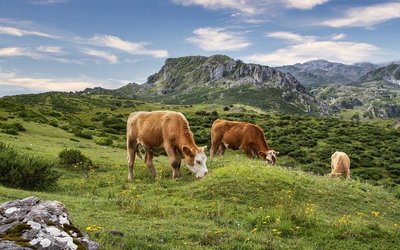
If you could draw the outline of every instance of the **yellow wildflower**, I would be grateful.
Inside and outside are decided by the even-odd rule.
[[[381,213],[377,211],[373,211],[371,212],[374,217],[378,217],[380,214]]]

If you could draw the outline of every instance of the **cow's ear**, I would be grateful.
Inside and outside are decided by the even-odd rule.
[[[190,157],[194,157],[194,155],[188,147],[184,146],[183,149],[182,148],[184,154]]]
[[[264,159],[266,157],[266,153],[265,153],[261,151],[259,151],[258,154],[260,157]]]
[[[281,153],[278,151],[276,151],[276,155],[279,155]]]
[[[208,146],[204,146],[200,148],[202,149],[201,150],[204,152],[206,151],[207,147]]]

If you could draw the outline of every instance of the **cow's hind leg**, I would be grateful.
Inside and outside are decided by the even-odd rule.
[[[134,176],[134,164],[137,147],[137,145],[136,140],[132,140],[128,138],[127,141],[127,147],[128,165],[128,181],[130,182],[133,180]]]
[[[212,133],[211,138],[211,145],[210,156],[213,157],[218,153],[217,150],[218,152],[221,144],[222,146],[222,138],[219,137],[221,136],[218,136]]]
[[[144,158],[145,163],[147,166],[150,172],[153,177],[156,177],[156,173],[157,173],[153,163],[153,160],[154,154],[152,150],[146,148],[145,151],[145,160]]]

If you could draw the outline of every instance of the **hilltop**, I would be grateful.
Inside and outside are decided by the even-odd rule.
[[[305,87],[298,82],[291,74],[281,72],[273,68],[256,64],[247,64],[239,60],[235,60],[225,55],[215,55],[210,57],[198,56],[191,56],[167,59],[164,65],[159,72],[149,76],[147,82],[140,85],[132,83],[115,90],[93,89],[87,89],[82,93],[112,94],[125,97],[136,98],[146,101],[155,101],[170,104],[189,104],[210,103],[228,105],[240,103],[257,107],[267,111],[273,111],[283,113],[312,114],[329,114],[329,108],[314,98]]]

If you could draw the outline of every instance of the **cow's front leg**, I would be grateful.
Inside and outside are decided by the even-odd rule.
[[[220,145],[218,150],[218,154],[222,156],[222,154],[223,156],[226,148],[226,147],[222,142],[221,145]]]
[[[171,146],[167,146],[166,145],[165,150],[168,156],[171,166],[173,173],[172,178],[175,179],[180,178],[181,175],[180,170],[181,162],[181,158],[179,154],[178,155],[175,149]]]
[[[247,158],[252,159],[253,157],[253,152],[250,146],[246,146],[244,147],[243,148],[244,152],[245,151]]]
[[[146,148],[145,153],[145,160],[144,158],[145,163],[147,166],[150,172],[153,177],[156,177],[156,173],[157,173],[153,163],[153,160],[154,154],[152,150]]]

